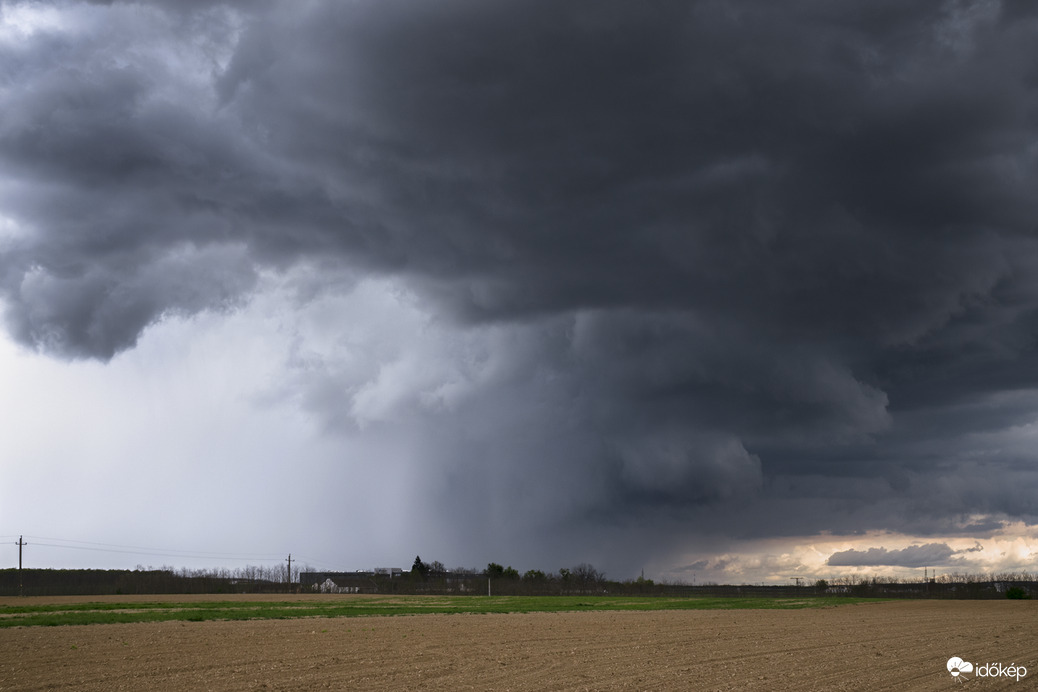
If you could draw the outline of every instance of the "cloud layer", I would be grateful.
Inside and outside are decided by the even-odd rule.
[[[1016,2],[877,2],[838,8],[827,2],[512,2],[366,0],[350,3],[4,3],[0,17],[0,295],[10,338],[56,358],[110,362],[162,323],[243,311],[272,290],[282,297],[292,340],[281,353],[269,396],[318,420],[324,435],[378,448],[406,440],[414,453],[405,470],[426,489],[410,506],[443,536],[435,548],[472,561],[495,548],[529,561],[594,560],[615,572],[733,540],[891,529],[924,536],[981,535],[1007,521],[1038,522],[1033,432],[1038,314],[1038,89],[1038,11]],[[882,557],[902,566],[915,559],[893,550]]]
[[[852,549],[835,553],[828,558],[827,564],[831,566],[879,566],[924,567],[932,564],[937,565],[946,564],[955,552],[945,543],[930,543],[925,545],[910,546],[899,550],[888,550],[884,548],[870,548],[864,551]]]

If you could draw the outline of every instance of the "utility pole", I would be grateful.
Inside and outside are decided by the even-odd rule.
[[[289,554],[287,560],[288,565],[287,582],[291,588],[292,579],[291,566],[292,561],[291,554]]]
[[[19,596],[24,596],[23,588],[22,571],[22,550],[23,546],[28,545],[23,541],[23,536],[19,536],[19,541],[16,543],[19,547]]]

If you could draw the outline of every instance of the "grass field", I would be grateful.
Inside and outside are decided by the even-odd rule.
[[[205,601],[101,602],[30,604],[10,603],[0,606],[0,628],[18,627],[177,621],[284,619],[315,617],[329,618],[428,614],[632,611],[746,609],[796,609],[825,607],[855,603],[866,600],[840,597],[801,598],[665,598],[586,596],[510,596],[494,597],[472,596],[388,596],[384,597],[330,597],[326,599],[299,601],[263,601],[257,600]]]

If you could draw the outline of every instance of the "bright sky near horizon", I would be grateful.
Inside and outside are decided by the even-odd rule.
[[[550,571],[588,561],[613,578],[782,583],[835,576],[1038,571],[1038,4],[1008,0],[906,2],[590,0],[377,0],[293,2],[0,0],[0,567],[17,565],[17,537],[25,535],[27,567],[239,566],[295,559],[321,569],[408,568],[416,555],[457,568],[501,564]]]

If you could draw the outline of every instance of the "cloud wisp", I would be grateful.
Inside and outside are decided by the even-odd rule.
[[[911,546],[898,550],[889,550],[885,548],[870,548],[864,551],[852,549],[835,553],[828,558],[827,564],[834,567],[847,566],[875,566],[921,567],[946,563],[955,553],[946,543],[930,543],[928,544]]]

